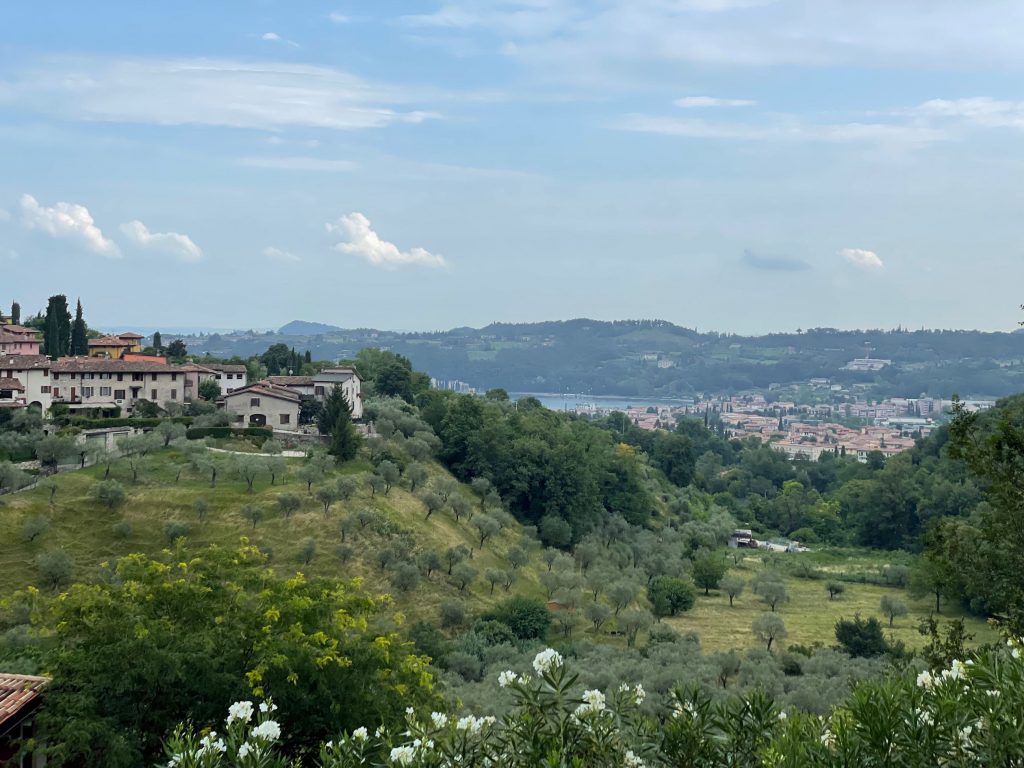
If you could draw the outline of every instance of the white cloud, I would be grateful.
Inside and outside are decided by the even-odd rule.
[[[294,254],[272,246],[268,246],[262,250],[262,255],[266,258],[278,261],[291,262],[295,262],[300,261],[300,258]]]
[[[327,15],[328,20],[335,24],[345,24],[351,21],[350,17],[340,12],[332,12]]]
[[[431,253],[423,248],[415,247],[407,251],[401,251],[395,244],[381,239],[371,226],[371,222],[361,213],[355,212],[341,216],[335,223],[326,223],[326,230],[331,233],[341,233],[349,242],[338,243],[333,247],[339,252],[364,258],[371,264],[388,269],[393,269],[405,265],[414,265],[437,268],[446,267],[447,263],[443,256]]]
[[[73,203],[59,202],[52,207],[42,207],[32,195],[25,194],[20,198],[21,218],[24,225],[30,229],[42,231],[56,238],[65,238],[77,241],[89,250],[101,255],[114,258],[122,256],[116,243],[105,237],[86,207]]]
[[[643,114],[630,114],[618,121],[614,126],[620,130],[676,136],[685,138],[748,141],[806,141],[826,143],[880,143],[907,146],[918,146],[947,139],[948,134],[940,129],[921,124],[885,123],[865,123],[855,122],[830,124],[808,123],[794,115],[770,118],[767,122],[759,123],[709,121],[697,118],[682,118]]]
[[[905,110],[906,114],[920,117],[941,119],[945,118],[958,119],[970,124],[988,128],[1007,128],[1024,129],[1024,101],[1016,101],[1000,100],[989,97],[972,97],[957,99],[935,99],[927,101],[910,110]]]
[[[241,158],[236,162],[242,166],[256,168],[278,170],[305,171],[338,172],[347,172],[352,170],[357,166],[354,162],[346,160],[335,160],[312,157],[297,156],[293,157],[267,157],[251,156]]]
[[[203,258],[203,251],[186,235],[172,232],[160,233],[151,232],[141,221],[135,220],[121,225],[120,229],[127,239],[144,248],[149,248],[167,253],[184,262],[197,262]]]
[[[673,102],[676,106],[683,108],[703,108],[726,107],[737,107],[752,106],[756,104],[756,101],[743,99],[737,99],[721,98],[702,96],[692,96],[678,99]]]
[[[340,130],[378,128],[398,123],[418,123],[438,116],[435,112],[400,107],[422,102],[425,92],[368,81],[339,69],[323,66],[197,58],[126,58],[80,57],[46,59],[25,67],[6,82],[0,81],[0,105],[67,119],[165,125],[203,125],[270,130],[296,126]]]
[[[261,35],[261,39],[265,41],[280,41],[281,37],[277,33],[271,32],[267,32]]]
[[[879,270],[884,268],[884,264],[881,258],[873,251],[855,248],[844,248],[839,253],[840,256],[853,266],[863,269],[872,270]]]

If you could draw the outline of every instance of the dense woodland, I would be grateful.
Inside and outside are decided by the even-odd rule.
[[[270,456],[218,458],[194,432],[223,424],[209,403],[172,416],[155,404],[150,428],[114,455],[92,456],[92,502],[115,515],[149,473],[201,485],[238,482],[241,494],[221,514],[238,515],[255,538],[271,513],[284,524],[312,498],[336,532],[332,546],[338,574],[368,566],[393,597],[381,597],[361,582],[329,576],[301,577],[267,547],[195,547],[209,511],[194,502],[198,523],[165,522],[163,546],[78,570],[58,551],[36,549],[37,583],[0,601],[0,667],[54,676],[42,724],[52,742],[51,764],[128,766],[156,761],[176,723],[215,723],[234,699],[273,697],[283,733],[263,745],[327,765],[360,765],[350,754],[325,758],[319,745],[362,726],[386,728],[372,743],[349,736],[337,743],[371,750],[386,764],[442,765],[437,755],[401,758],[407,711],[504,715],[505,741],[552,690],[562,692],[541,720],[572,716],[582,687],[612,695],[623,681],[649,692],[629,716],[640,730],[626,737],[622,719],[592,749],[593,765],[620,765],[627,747],[650,764],[756,765],[780,739],[808,738],[770,725],[782,707],[815,718],[856,711],[857,695],[892,695],[894,712],[916,705],[913,676],[925,668],[938,671],[975,653],[962,623],[926,624],[916,649],[890,639],[878,618],[850,616],[812,646],[786,645],[790,577],[820,581],[821,601],[841,598],[852,582],[793,561],[769,560],[747,581],[723,547],[732,528],[745,524],[763,538],[787,536],[818,546],[910,552],[870,577],[934,601],[939,617],[954,605],[1020,634],[1023,572],[1019,490],[1024,440],[1024,398],[1010,398],[982,416],[958,412],[954,423],[893,460],[873,455],[867,462],[826,454],[817,462],[792,461],[758,444],[724,440],[713,422],[685,421],[673,432],[644,432],[618,414],[596,422],[546,410],[530,398],[513,401],[499,388],[479,397],[439,391],[402,355],[367,348],[353,358],[365,380],[366,413],[378,433],[366,441],[353,434],[344,401],[307,413],[330,436],[329,455],[314,450],[296,466]],[[706,654],[699,636],[674,631],[671,622],[710,590],[764,605],[750,630],[762,647]],[[45,437],[38,416],[20,415],[0,425],[0,453],[11,459],[33,454],[47,467],[76,460],[74,419],[57,416],[61,431]],[[573,662],[573,676],[552,678],[539,693],[527,681],[499,684],[500,672],[523,676],[547,642]],[[716,732],[734,734],[741,708],[759,711],[758,737],[743,760],[705,754]],[[670,742],[656,743],[650,730],[687,702],[699,711],[706,730],[667,733]],[[246,362],[260,369],[318,366],[310,356],[277,346]],[[39,514],[19,522],[24,548],[44,546],[52,520]],[[432,549],[424,535],[442,520],[462,532],[465,544]],[[434,614],[403,622],[397,607],[435,593],[443,595]],[[0,488],[11,492],[36,480],[8,462],[0,462]],[[256,481],[271,488],[288,478],[271,511],[247,500]],[[530,749],[577,749],[559,741],[571,731],[543,728]],[[416,507],[416,524],[394,515],[397,493]],[[890,623],[907,611],[895,593],[882,608]],[[303,543],[307,568],[327,541]],[[189,753],[188,729],[172,739],[172,750]],[[483,594],[483,609],[465,600],[474,588]],[[435,718],[428,738],[447,740]],[[1022,704],[1007,695],[1008,717]],[[1004,687],[1006,669],[987,682]]]

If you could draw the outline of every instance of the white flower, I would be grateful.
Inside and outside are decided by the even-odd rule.
[[[605,708],[606,696],[599,690],[594,689],[592,690],[585,690],[582,696],[583,701],[596,710],[600,710]]]
[[[365,727],[361,727],[352,732],[352,738],[356,740],[361,742],[365,742],[368,738],[368,732]]]
[[[396,747],[391,749],[390,754],[390,761],[398,765],[405,766],[411,765],[415,758],[415,747],[410,745]]]
[[[783,721],[787,720],[787,713],[784,711],[780,711],[778,714],[778,720]]]
[[[510,670],[507,670],[500,673],[498,677],[498,683],[501,688],[505,688],[517,682],[517,677],[516,673]]]
[[[216,732],[211,731],[208,735],[203,738],[200,743],[200,748],[204,754],[207,751],[216,751],[222,753],[226,752],[227,748],[226,744],[223,739],[218,738]]]
[[[558,652],[549,648],[537,654],[533,662],[533,667],[538,674],[542,675],[560,667],[563,663],[563,658]]]
[[[823,732],[820,738],[821,744],[827,748],[832,749],[836,743],[836,739],[833,733],[827,728]]]
[[[281,730],[279,724],[273,720],[266,720],[255,727],[252,731],[252,736],[270,741],[275,741],[281,736]]]
[[[245,758],[251,752],[251,748],[248,742],[244,742],[239,748],[237,753],[239,758]]]
[[[634,688],[633,693],[634,691],[635,702],[637,706],[642,704],[646,697],[646,693],[641,684],[637,683]]]
[[[942,671],[942,677],[945,679],[950,679],[957,680],[963,678],[966,673],[966,668],[962,661],[954,659],[951,663],[950,669]]]
[[[414,715],[415,710],[414,709],[414,708],[410,706],[405,709],[405,713],[410,716]]]
[[[642,760],[630,750],[626,750],[624,758],[624,766],[627,768],[644,768],[644,764]]]
[[[241,701],[233,703],[229,708],[229,713],[227,719],[228,725],[235,720],[240,720],[247,723],[252,717],[254,711],[254,707],[252,701]]]
[[[444,728],[448,723],[448,717],[444,713],[436,712],[431,712],[431,719],[433,724],[436,729]]]
[[[277,711],[278,709],[277,705],[271,703],[265,702],[261,702],[259,706],[260,713],[267,713]]]
[[[918,675],[916,680],[917,686],[921,687],[929,691],[933,687],[935,680],[929,671],[925,670]]]

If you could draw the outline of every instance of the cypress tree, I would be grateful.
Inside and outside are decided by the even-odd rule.
[[[161,335],[159,331],[155,331],[153,335],[152,344],[153,348],[159,353],[162,348],[162,340]]]
[[[12,323],[16,325],[20,325],[21,319],[21,308],[19,303],[16,301],[12,303],[11,309],[11,313]]]
[[[46,314],[44,337],[45,353],[52,358],[67,356],[70,350],[71,318],[68,308],[66,296],[62,295],[54,295],[49,298]]]
[[[84,320],[82,307],[80,298],[77,303],[75,319],[72,327],[70,345],[70,354],[73,356],[83,356],[88,354],[88,341],[86,324]]]

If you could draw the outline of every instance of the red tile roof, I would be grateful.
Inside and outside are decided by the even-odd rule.
[[[174,365],[145,361],[112,359],[99,357],[88,357],[78,356],[60,358],[52,363],[52,369],[53,373],[91,372],[134,373],[184,373],[181,367]]]
[[[50,682],[49,678],[33,676],[0,673],[0,731],[4,730],[4,725],[7,721],[12,720],[22,712],[27,712],[28,708],[34,707],[41,692]]]
[[[47,357],[43,355],[0,355],[0,370],[17,370],[40,369],[49,369],[52,365],[52,361]]]
[[[234,390],[223,396],[225,400],[245,395],[254,396],[264,396],[273,397],[298,403],[301,399],[298,393],[288,388],[277,386],[266,381],[261,381]]]
[[[18,378],[8,377],[0,377],[0,391],[25,391],[25,388]]]
[[[287,387],[300,386],[312,386],[314,382],[312,376],[268,376],[268,381],[274,385]]]
[[[104,336],[88,340],[88,346],[93,347],[121,347],[128,346],[128,342],[116,336]]]

